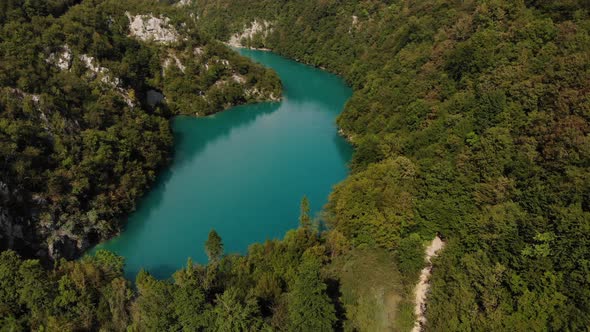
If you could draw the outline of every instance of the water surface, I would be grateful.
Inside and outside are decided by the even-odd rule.
[[[226,253],[245,253],[249,244],[275,238],[282,238],[287,230],[297,227],[300,201],[304,194],[309,198],[313,214],[319,211],[325,203],[333,185],[342,180],[348,174],[346,165],[351,155],[351,148],[337,133],[335,119],[352,92],[341,79],[325,72],[284,58],[270,52],[247,50],[239,50],[242,54],[275,70],[283,82],[283,100],[279,103],[268,103],[240,106],[207,118],[176,117],[172,124],[175,137],[175,156],[170,168],[162,173],[150,192],[139,202],[137,210],[130,216],[125,230],[119,237],[99,246],[122,255],[126,260],[126,276],[133,280],[139,269],[144,268],[158,278],[166,278],[186,263],[187,257],[192,257],[195,262],[206,263],[204,243],[210,230],[215,229],[222,237]]]

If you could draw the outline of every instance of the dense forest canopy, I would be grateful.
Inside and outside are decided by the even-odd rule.
[[[153,182],[158,171],[168,163],[172,139],[168,118],[177,114],[207,115],[237,104],[280,97],[280,82],[274,73],[240,56],[219,43],[200,34],[194,20],[178,8],[143,1],[85,1],[77,6],[71,1],[26,1],[2,1],[3,10],[0,19],[0,172],[0,248],[13,248],[27,256],[74,258],[90,246],[115,235],[121,228],[119,219],[132,210],[137,200]],[[168,41],[153,40],[140,27],[150,18],[160,23],[161,35],[171,36]],[[150,96],[165,95],[165,100],[150,101]],[[131,24],[140,25],[133,36]]]
[[[434,263],[424,329],[436,331],[479,330],[507,331],[586,330],[590,323],[590,80],[590,3],[586,0],[534,1],[483,0],[369,1],[347,0],[200,0],[170,11],[171,22],[182,32],[182,20],[194,23],[196,47],[206,44],[216,56],[229,56],[225,47],[208,38],[236,40],[246,46],[271,49],[286,56],[339,73],[356,89],[337,122],[355,147],[350,177],[335,187],[323,216],[330,230],[320,232],[302,201],[300,228],[287,233],[283,240],[252,245],[246,256],[222,255],[223,241],[213,230],[205,246],[211,262],[204,267],[190,261],[169,280],[157,280],[144,271],[136,279],[136,291],[122,276],[123,259],[106,252],[72,262],[60,260],[49,270],[8,250],[0,255],[0,324],[9,329],[245,331],[410,330],[414,323],[412,291],[423,265],[423,244],[439,233],[448,244]],[[109,15],[123,19],[128,8],[113,1],[87,1],[66,11],[67,2],[49,1],[39,17],[35,1],[8,1],[1,17],[0,59],[11,66],[0,66],[0,147],[2,151],[0,212],[22,213],[44,201],[52,202],[40,214],[42,224],[57,224],[66,234],[114,233],[112,220],[128,211],[164,163],[172,140],[166,118],[183,110],[182,100],[205,90],[198,86],[182,92],[185,83],[167,84],[161,73],[161,47],[147,46],[109,27]],[[179,101],[131,112],[118,90],[102,89],[84,79],[83,68],[62,72],[47,64],[44,58],[66,43],[76,52],[92,55],[141,96],[151,87]],[[276,92],[276,76],[244,61],[245,71],[266,79],[263,85]],[[256,21],[263,29],[247,35],[241,33]],[[212,84],[207,74],[185,84]],[[163,9],[158,3],[144,3],[153,13]]]
[[[586,1],[297,1],[243,1],[203,0],[195,7],[201,18],[202,28],[223,40],[251,25],[254,20],[271,22],[271,31],[241,39],[245,45],[270,48],[282,54],[341,73],[357,89],[337,122],[356,147],[351,176],[335,188],[327,208],[327,222],[356,246],[376,246],[396,251],[413,233],[429,240],[437,231],[446,238],[449,244],[435,265],[427,313],[429,330],[584,330],[590,322],[589,246],[590,234],[590,141],[588,120],[590,116],[590,2]]]

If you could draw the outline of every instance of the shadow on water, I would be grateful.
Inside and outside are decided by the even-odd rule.
[[[164,190],[161,190],[166,184],[173,176],[173,172],[169,169],[166,169],[161,171],[152,187],[148,189],[144,195],[136,203],[137,208],[134,212],[138,210],[140,205],[142,211],[147,218],[159,206],[163,199],[165,192]],[[130,219],[128,218],[122,222],[122,233],[126,230],[129,224]],[[133,216],[133,212],[129,215]]]
[[[333,137],[334,143],[337,149],[340,158],[344,164],[348,164],[350,160],[350,157],[352,153],[353,149],[352,147],[340,134],[336,133]]]
[[[238,53],[266,66],[274,69],[280,77],[290,77],[291,79],[283,81],[283,85],[285,97],[290,99],[299,103],[307,103],[312,102],[320,106],[325,109],[332,109],[335,113],[340,113],[347,99],[352,93],[352,89],[346,84],[342,78],[331,73],[296,62],[282,56],[269,52],[264,52],[246,49],[234,49]],[[310,75],[310,71],[318,74],[316,75]]]
[[[160,280],[164,280],[172,277],[173,273],[177,271],[179,267],[175,267],[171,265],[161,265],[144,269],[151,275],[155,278]],[[140,269],[133,269],[125,268],[125,278],[135,283],[135,279]]]
[[[173,129],[175,141],[175,148],[176,152],[172,167],[180,167],[185,163],[189,162],[209,145],[221,139],[226,138],[231,134],[231,132],[255,122],[257,118],[271,113],[275,111],[280,107],[280,103],[260,103],[237,106],[229,110],[204,118],[199,118],[184,116],[179,116],[173,120]],[[224,117],[231,121],[223,121]],[[189,138],[193,140],[189,142]]]
[[[210,121],[214,118],[198,118],[186,116],[176,117],[173,122],[175,153],[174,158],[170,167],[162,171],[158,176],[153,186],[149,189],[148,193],[138,200],[137,206],[142,205],[142,219],[148,220],[152,212],[158,209],[163,198],[166,192],[164,189],[169,180],[173,177],[175,168],[179,168],[185,163],[189,162],[210,144],[229,135],[234,130],[254,122],[258,117],[271,113],[279,108],[280,103],[263,103],[255,105],[245,105],[249,110],[243,110],[244,106],[239,106],[225,112],[231,114],[231,122],[217,121]],[[197,141],[189,141],[189,138],[194,140],[194,134],[188,131],[199,130]],[[122,224],[123,231],[127,228],[128,220]],[[214,117],[226,116],[224,114],[219,114]]]

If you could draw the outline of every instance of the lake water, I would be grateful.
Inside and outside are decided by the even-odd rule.
[[[317,213],[326,202],[333,185],[345,178],[352,149],[337,133],[335,120],[352,92],[339,77],[287,59],[269,52],[240,49],[241,54],[275,70],[279,75],[284,85],[283,100],[279,103],[266,103],[236,107],[208,118],[177,117],[172,122],[175,138],[175,154],[171,166],[161,174],[151,190],[139,203],[136,211],[130,215],[124,232],[119,236],[99,246],[122,255],[126,260],[125,275],[133,281],[139,269],[144,268],[157,278],[166,278],[186,263],[188,256],[198,263],[207,263],[204,246],[210,229],[215,229],[222,237],[226,253],[246,253],[249,244],[275,238],[282,238],[287,230],[297,227],[301,199],[305,194],[310,200],[312,213]]]

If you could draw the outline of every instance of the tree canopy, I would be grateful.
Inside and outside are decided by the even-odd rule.
[[[172,140],[167,119],[177,113],[209,114],[232,104],[254,101],[245,91],[256,86],[277,93],[281,86],[274,74],[234,54],[213,39],[225,40],[257,21],[269,22],[271,28],[242,40],[247,46],[266,47],[285,56],[341,74],[356,91],[337,120],[342,133],[355,147],[350,176],[335,187],[322,216],[330,230],[316,233],[305,228],[309,220],[307,202],[301,202],[301,228],[286,233],[285,238],[251,245],[246,256],[222,255],[220,238],[213,236],[208,246],[215,263],[203,266],[190,262],[169,280],[157,280],[144,271],[137,277],[135,292],[121,275],[122,260],[107,252],[75,261],[58,260],[51,270],[10,250],[0,254],[0,325],[10,330],[223,330],[294,330],[369,329],[370,311],[390,304],[379,291],[393,291],[395,326],[413,327],[412,290],[423,262],[423,244],[439,233],[448,243],[433,264],[425,330],[511,331],[586,330],[590,323],[590,147],[590,58],[590,6],[587,0],[466,0],[384,1],[204,0],[187,7],[169,7],[157,2],[85,0],[81,2],[13,0],[0,2],[0,211],[23,226],[23,237],[9,237],[8,227],[0,229],[1,246],[32,257],[49,250],[56,258],[118,233],[118,218],[128,213],[167,161]],[[168,13],[175,28],[191,37],[171,48],[129,39],[125,11]],[[121,80],[120,91],[89,72],[82,55],[88,55]],[[73,56],[70,70],[60,70],[47,59],[63,55],[66,44]],[[150,107],[144,99],[152,88],[171,98],[165,105]],[[162,60],[172,54],[185,63],[184,75],[179,65],[164,69]],[[387,267],[399,285],[384,287],[381,267]],[[245,87],[229,80],[235,74],[245,79]],[[209,62],[194,61],[196,51]],[[361,266],[363,276],[350,271]],[[377,264],[368,268],[361,265],[365,261]]]

